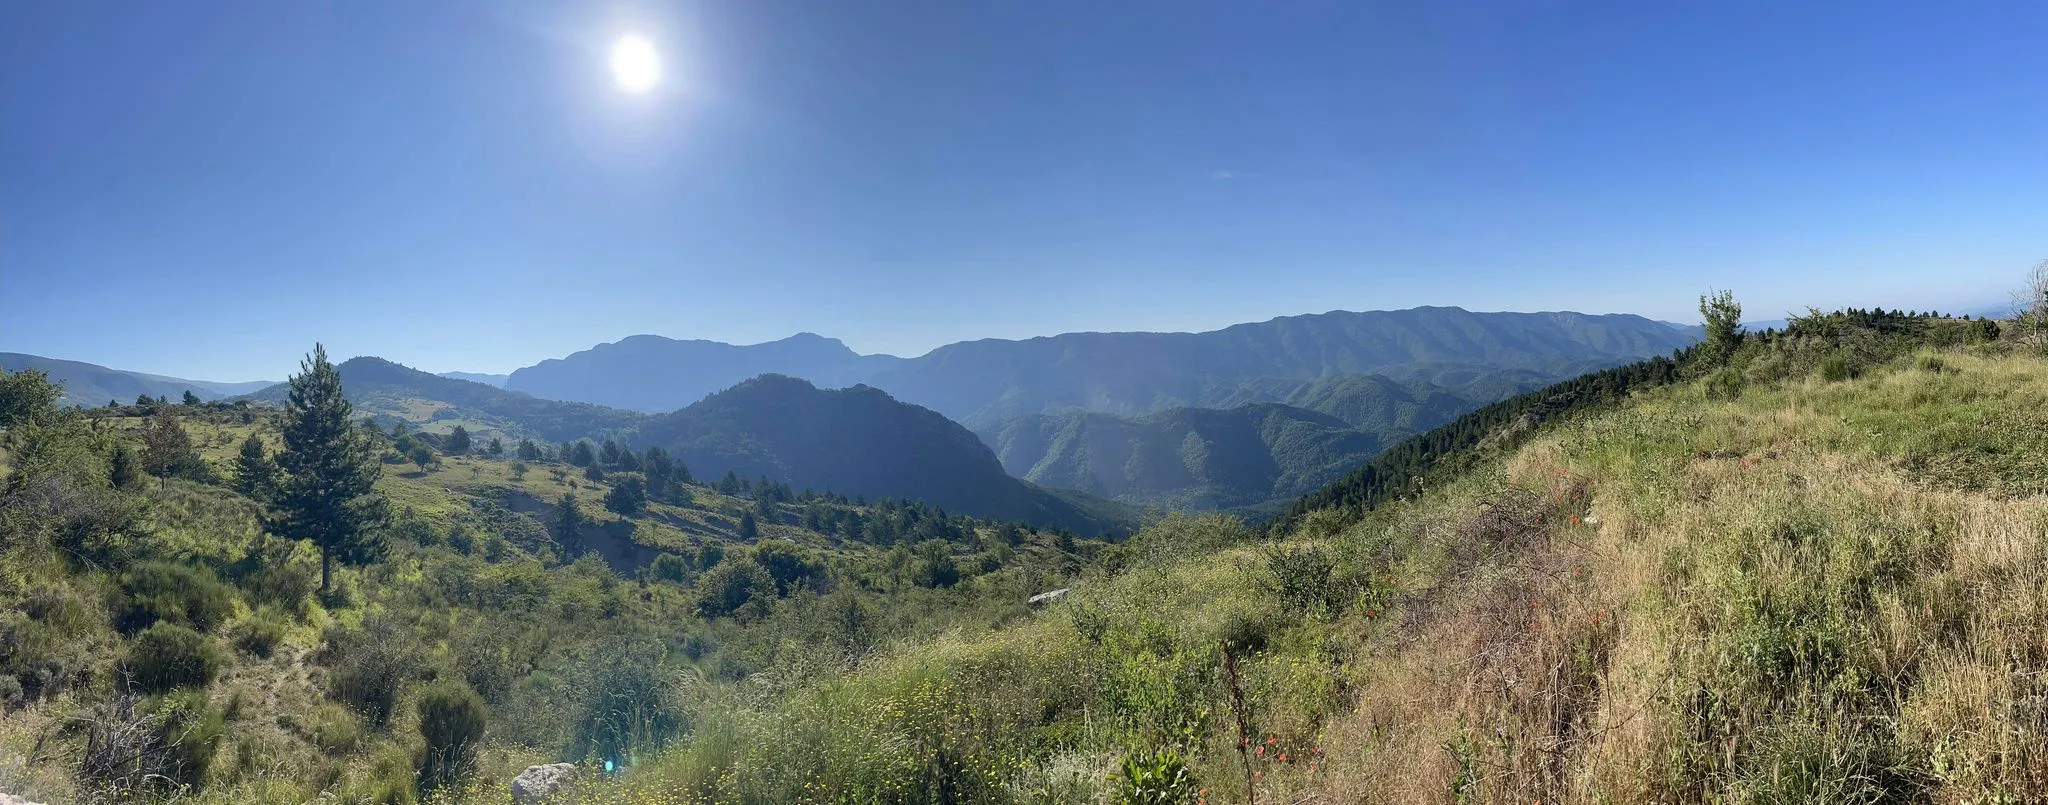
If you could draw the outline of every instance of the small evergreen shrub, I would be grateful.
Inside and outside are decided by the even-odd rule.
[[[160,622],[140,632],[134,639],[121,671],[139,689],[149,692],[162,692],[184,687],[203,687],[214,679],[223,663],[220,653],[205,636],[178,624]]]
[[[443,681],[436,684],[423,693],[418,703],[419,729],[425,744],[418,768],[419,789],[430,791],[467,776],[473,768],[476,751],[483,739],[486,723],[485,705],[479,696],[467,686],[457,681]]]
[[[199,632],[210,631],[232,614],[234,596],[229,588],[204,569],[164,562],[143,562],[123,573],[120,578],[121,594],[115,626],[125,633],[136,633],[160,621],[182,625]]]
[[[283,617],[270,608],[265,607],[241,622],[235,630],[234,639],[236,647],[249,655],[266,659],[272,656],[276,647],[282,643],[289,628]]]
[[[175,785],[197,789],[203,786],[225,732],[223,715],[211,707],[204,692],[196,689],[186,689],[165,696],[156,709],[160,719],[156,725],[157,744],[163,752],[163,773]]]

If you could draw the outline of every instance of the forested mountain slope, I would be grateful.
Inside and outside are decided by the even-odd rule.
[[[1390,373],[1420,364],[1460,364],[1496,370],[1528,370],[1557,379],[1590,362],[1618,363],[1670,352],[1694,340],[1688,333],[1639,316],[1566,313],[1474,313],[1455,308],[1419,308],[1401,311],[1343,312],[1287,317],[1202,333],[1076,333],[1018,341],[982,340],[950,345],[889,368],[868,381],[905,400],[929,407],[973,427],[1018,415],[1076,410],[1135,415],[1177,406],[1213,407],[1239,394],[1243,385],[1267,378],[1313,380],[1332,375]]]
[[[864,386],[824,391],[804,380],[769,374],[747,381],[676,412],[647,419],[629,438],[634,446],[661,446],[692,466],[714,475],[733,471],[744,477],[767,476],[790,484],[871,496],[909,497],[976,516],[1062,526],[1092,535],[1123,530],[1122,516],[1105,514],[1109,507],[1090,510],[1007,475],[992,451],[965,428],[929,410],[897,401],[878,389]]]

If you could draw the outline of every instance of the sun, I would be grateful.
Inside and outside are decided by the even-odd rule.
[[[653,89],[660,81],[662,70],[661,59],[652,42],[642,36],[630,34],[621,37],[611,46],[609,57],[609,66],[617,85],[622,91],[632,94],[643,94]]]

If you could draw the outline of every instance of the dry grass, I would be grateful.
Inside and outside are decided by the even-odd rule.
[[[1358,704],[1331,722],[1332,774],[1314,789],[1328,801],[1929,801],[1958,802],[2037,801],[2048,793],[2048,499],[2026,493],[2025,469],[2048,452],[2048,443],[2011,444],[2048,420],[2048,365],[2029,359],[1949,355],[1938,372],[1903,370],[1848,383],[1799,382],[1709,404],[1688,388],[1673,389],[1532,444],[1506,463],[1507,493],[1470,482],[1400,517],[1376,517],[1347,534],[1446,520],[1501,550],[1473,561],[1455,538],[1442,552],[1451,560],[1412,624],[1413,634],[1355,668]],[[1564,519],[1503,521],[1500,502],[1563,491]],[[1915,457],[1937,440],[1949,452],[1944,472],[1928,473]],[[1570,519],[1571,489],[1591,492],[1578,522]]]

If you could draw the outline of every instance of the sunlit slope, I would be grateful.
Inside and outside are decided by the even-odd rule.
[[[1255,544],[1224,520],[1176,518],[1146,532],[1063,602],[1024,625],[917,646],[779,704],[755,708],[715,694],[702,705],[712,717],[691,741],[595,795],[745,801],[927,800],[941,788],[971,800],[1094,801],[1157,773],[1207,791],[1207,802],[1243,801],[1248,781],[1260,801],[2026,801],[2048,784],[2048,750],[2037,738],[2048,721],[2048,569],[2048,361],[1978,349],[1912,353],[1832,381],[1833,369],[1750,383],[1694,381],[1642,391],[1610,409],[1558,420],[1418,495],[1389,501],[1355,520],[1329,508],[1308,514],[1283,543]],[[1232,689],[1242,698],[1248,752],[1241,758]],[[1235,686],[1224,668],[1225,645],[1240,667]]]

